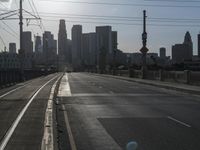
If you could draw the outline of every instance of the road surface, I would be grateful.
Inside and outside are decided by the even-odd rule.
[[[59,135],[59,143],[60,149],[85,150],[116,150],[125,149],[126,144],[131,141],[136,141],[139,145],[138,150],[200,150],[200,98],[197,96],[151,86],[115,79],[98,76],[85,73],[69,73],[62,78],[58,96],[57,116]]]
[[[44,132],[44,123],[45,113],[48,97],[49,99],[50,91],[52,86],[61,74],[53,74],[51,75],[45,76],[20,84],[1,90],[0,91],[0,150],[40,150],[41,148],[42,139]]]

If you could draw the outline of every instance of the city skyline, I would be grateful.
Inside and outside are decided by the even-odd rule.
[[[148,17],[147,19],[147,23],[156,24],[150,19],[159,17],[164,18],[178,18],[182,19],[185,18],[187,19],[198,18],[197,11],[196,7],[185,7],[188,9],[183,12],[184,8],[180,7],[166,7],[162,8],[154,5],[186,5],[193,5],[197,3],[189,3],[189,2],[181,4],[177,2],[173,3],[167,2],[151,1],[141,1],[135,0],[131,2],[129,1],[115,1],[115,4],[123,3],[124,4],[130,3],[139,4],[144,4],[148,6],[127,6],[125,5],[121,6],[117,5],[89,4],[69,3],[65,2],[54,2],[56,1],[49,2],[42,0],[34,1],[38,11],[41,16],[46,31],[51,31],[55,35],[55,39],[58,39],[57,34],[58,36],[59,19],[66,19],[66,27],[68,36],[71,40],[71,29],[74,24],[82,24],[83,28],[83,33],[91,32],[95,32],[95,26],[111,25],[114,30],[118,31],[119,48],[125,52],[138,52],[142,45],[141,36],[142,31],[142,10],[147,8],[147,13]],[[194,54],[197,55],[197,34],[199,33],[200,27],[192,25],[197,25],[198,19],[194,24],[194,21],[190,23],[191,26],[182,27],[189,24],[182,20],[182,26],[166,27],[168,26],[161,26],[163,20],[159,20],[158,26],[147,25],[148,36],[148,40],[147,45],[150,51],[148,52],[159,52],[159,47],[166,47],[167,55],[171,55],[171,48],[173,44],[179,43],[183,40],[185,32],[188,31],[191,33],[192,39],[194,46]],[[139,22],[135,18],[133,22],[126,21],[130,19],[130,18],[123,21],[119,20],[119,18],[115,19],[118,21],[113,21],[109,24],[108,19],[104,18],[106,20],[98,20],[97,17],[94,19],[90,19],[91,22],[103,22],[106,24],[100,23],[85,23],[90,21],[88,20],[84,21],[85,16],[78,18],[78,16],[66,15],[67,14],[75,14],[84,15],[90,14],[100,16],[114,16],[139,17]],[[12,36],[7,33],[1,28],[1,34],[5,42],[8,50],[8,42],[16,42],[18,47],[19,43],[17,37]],[[26,21],[24,21],[24,30],[32,31],[34,35],[41,35],[42,32],[39,27],[31,26],[26,27]],[[12,27],[18,34],[18,20],[14,21],[4,21]],[[28,2],[24,2],[24,9],[31,11],[31,9]],[[18,4],[17,5],[17,1],[13,1],[10,9],[16,9]],[[100,12],[94,11],[98,8],[104,8],[105,12],[98,13]],[[168,21],[170,22],[165,22],[164,25],[169,24],[177,25],[177,23],[169,23],[173,20]],[[141,25],[124,25],[127,24],[133,24],[135,20],[135,24],[141,24]],[[52,20],[56,21],[50,21],[50,13],[52,13]],[[1,22],[3,28],[5,29],[7,27]],[[124,24],[113,24],[116,23],[122,22]],[[2,41],[1,43],[1,50],[3,50]],[[113,4],[112,0],[108,2]],[[184,17],[180,17],[181,13]],[[173,14],[174,13],[173,17],[169,14]],[[76,22],[77,19],[81,22]],[[50,7],[54,5],[57,7]],[[155,7],[152,7],[153,4]],[[134,11],[132,10],[134,7]],[[166,16],[166,12],[168,13]]]

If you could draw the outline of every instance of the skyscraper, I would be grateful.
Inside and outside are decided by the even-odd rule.
[[[24,64],[24,69],[31,69],[33,64],[32,65],[33,59],[33,46],[32,37],[32,33],[30,31],[26,31],[22,33],[23,35],[23,39],[22,43],[23,47],[22,45],[24,52],[24,59],[23,66]]]
[[[193,52],[193,45],[191,37],[189,32],[187,31],[185,35],[184,41],[183,44],[176,44],[172,46],[172,59],[174,63],[181,63],[187,60],[192,60]]]
[[[118,38],[117,31],[112,31],[112,47],[113,51],[118,49]]]
[[[97,61],[97,43],[96,45],[97,42],[96,33],[89,33],[89,54],[90,58],[89,65],[93,68],[91,69],[96,69]]]
[[[82,26],[80,25],[74,25],[72,28],[72,65],[74,70],[81,70],[82,62]]]
[[[27,54],[33,54],[33,46],[32,37],[32,33],[30,31],[26,31],[22,33],[23,35],[23,39],[22,43],[23,45],[23,49],[26,55]]]
[[[89,51],[89,33],[85,33],[83,34],[82,35],[82,55],[81,53],[82,57],[82,63],[85,68],[87,67],[88,69],[89,66],[90,58],[89,54],[90,56]]]
[[[160,49],[160,58],[165,59],[166,57],[166,48],[162,47]]]
[[[9,43],[9,53],[16,53],[16,43]]]
[[[112,31],[111,26],[98,26],[97,28],[96,26],[97,42],[97,52],[98,50],[97,60],[99,68],[102,71],[100,72],[104,71],[109,64],[112,63],[112,55],[113,51],[112,47],[113,49],[112,40]]]
[[[189,32],[188,30],[185,35],[184,41],[183,44],[185,44],[189,46],[188,53],[189,56],[187,57],[190,59],[192,59],[193,53],[193,44],[190,33]]]
[[[45,31],[43,34],[43,57],[45,61],[45,64],[49,66],[55,65],[57,63],[56,59],[57,60],[56,58],[57,54],[57,41],[55,40],[54,39],[53,33],[52,35],[50,31]]]
[[[65,20],[60,20],[59,28],[58,39],[58,50],[59,60],[59,64],[60,68],[64,69],[65,65],[70,62],[70,53],[67,46],[67,34]]]
[[[42,53],[42,43],[41,36],[35,36],[35,53],[40,54],[38,53]]]

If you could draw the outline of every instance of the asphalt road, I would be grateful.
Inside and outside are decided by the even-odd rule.
[[[73,150],[116,150],[125,149],[126,144],[131,141],[136,141],[139,145],[138,150],[200,150],[200,97],[197,96],[160,88],[121,80],[102,77],[84,73],[70,73],[62,78],[60,90],[58,95],[59,101],[57,116],[60,133],[59,138],[60,149],[70,149],[70,145]]]
[[[41,144],[44,131],[44,123],[45,113],[48,97],[49,99],[50,91],[52,86],[55,82],[59,75],[60,74],[53,74],[51,75],[45,76],[20,84],[10,87],[6,89],[0,90],[0,146],[2,146],[2,143],[6,141],[6,138],[8,134],[12,133],[6,144],[4,148],[0,148],[2,150],[41,150]],[[37,90],[47,82],[48,82],[34,98],[28,107],[23,116],[19,121],[18,124],[14,124],[17,119],[22,111],[28,103]],[[16,128],[12,128],[15,126],[16,125]],[[14,129],[14,132],[11,130]]]

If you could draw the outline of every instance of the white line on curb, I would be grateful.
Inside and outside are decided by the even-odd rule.
[[[41,150],[54,150],[54,145],[53,128],[53,101],[55,89],[58,82],[60,78],[61,77],[59,77],[52,87],[51,90],[47,105],[45,116],[44,129],[44,133],[41,146]]]
[[[38,92],[35,92],[35,93],[31,98],[29,101],[22,110],[19,114],[16,119],[13,123],[12,125],[7,132],[0,145],[0,150],[4,150],[11,137],[20,121],[28,108],[34,99],[43,88],[49,83],[57,77],[56,75],[55,77],[54,77],[50,80],[47,82],[36,91]]]

